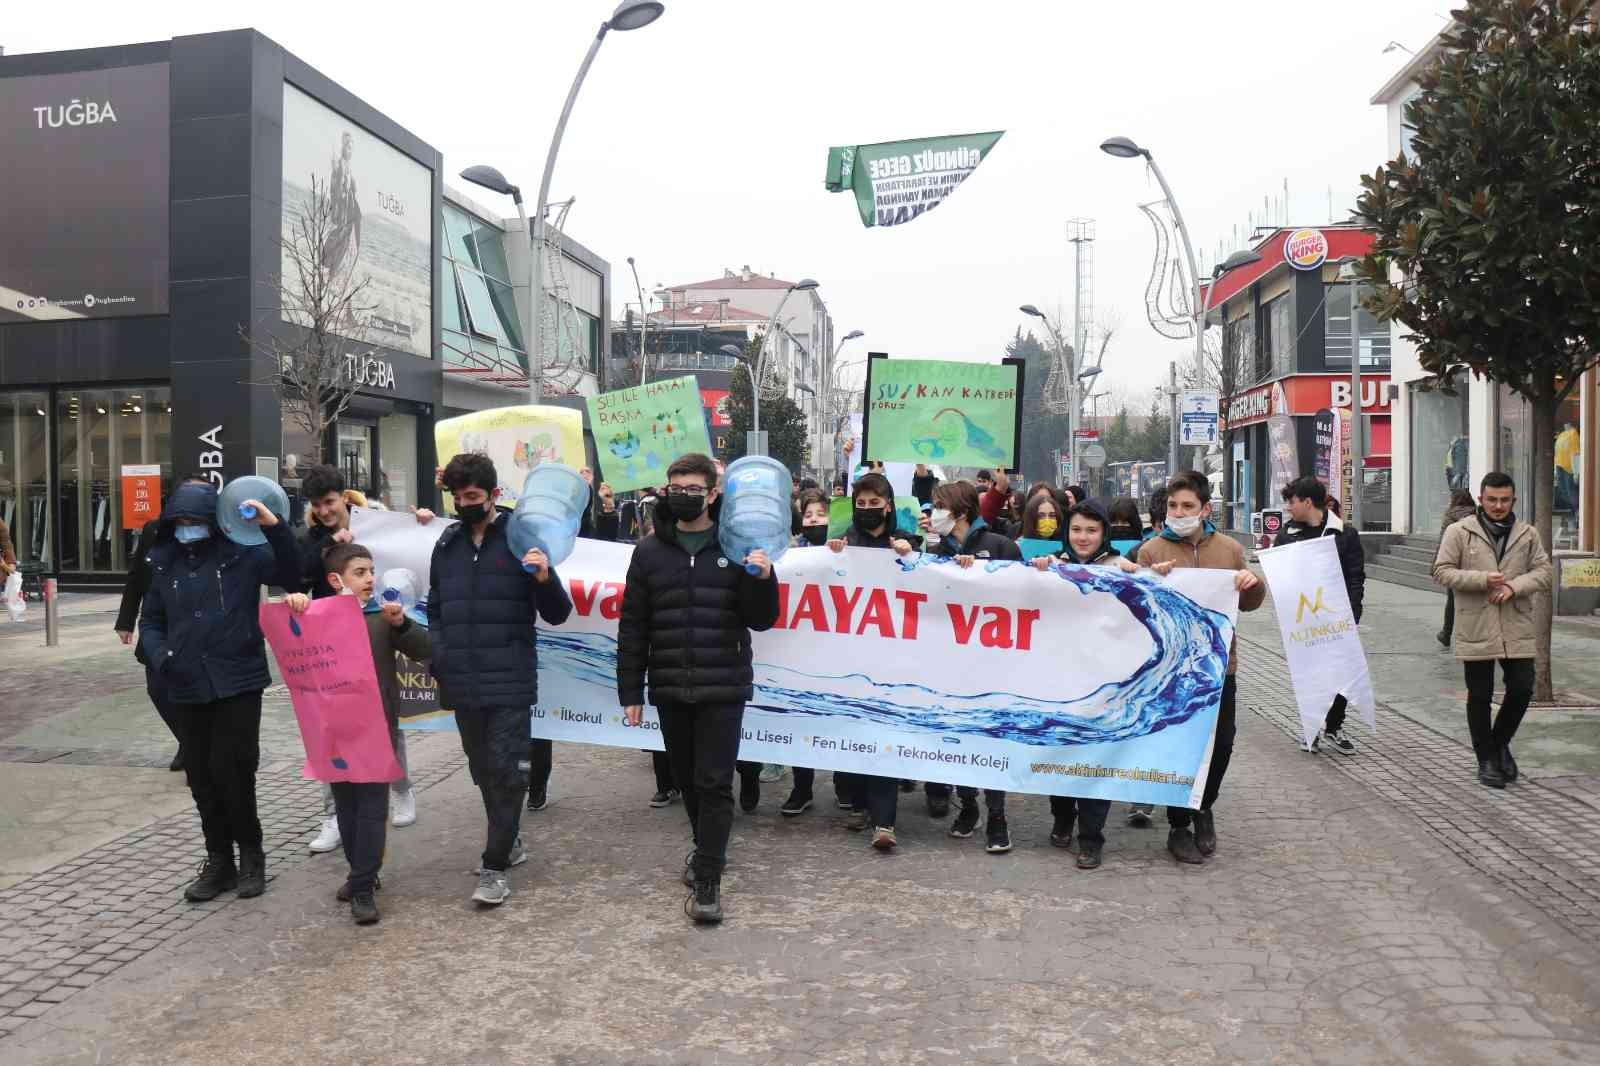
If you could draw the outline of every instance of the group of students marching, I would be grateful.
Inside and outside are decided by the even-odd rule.
[[[181,742],[181,763],[201,819],[207,856],[185,896],[203,902],[229,890],[251,897],[265,890],[265,860],[255,799],[262,693],[270,680],[257,611],[260,584],[287,589],[291,611],[304,612],[315,597],[353,595],[365,616],[396,759],[406,768],[394,667],[396,654],[429,663],[443,706],[451,708],[486,817],[485,840],[472,901],[497,906],[511,895],[507,870],[529,859],[520,835],[521,812],[545,807],[551,742],[530,740],[530,710],[537,698],[536,622],[559,626],[573,609],[564,583],[538,548],[515,558],[507,545],[508,512],[496,506],[499,480],[492,461],[480,454],[461,454],[439,473],[460,520],[441,535],[432,554],[425,629],[374,595],[375,561],[350,533],[349,498],[337,469],[319,466],[305,476],[309,528],[297,543],[285,517],[252,500],[266,543],[247,547],[219,535],[216,488],[202,476],[185,479],[172,493],[129,582],[143,592],[136,641],[152,699]],[[616,692],[629,724],[640,723],[646,699],[657,709],[665,751],[658,760],[656,807],[682,797],[693,845],[682,870],[687,915],[700,924],[722,920],[721,884],[733,818],[735,775],[746,812],[759,804],[759,765],[737,760],[744,708],[754,694],[750,632],[770,629],[779,618],[778,584],[771,561],[759,550],[729,564],[718,541],[719,469],[706,455],[686,455],[673,462],[630,561],[619,622]],[[1175,476],[1154,502],[1149,530],[1130,499],[1107,508],[1074,486],[1062,491],[1043,483],[1013,494],[1003,473],[944,483],[919,467],[913,488],[923,505],[916,530],[899,528],[893,487],[882,473],[870,470],[850,485],[851,520],[842,537],[828,537],[829,498],[814,486],[795,485],[795,544],[937,553],[965,569],[978,560],[1023,560],[1019,542],[1054,542],[1031,562],[1043,571],[1060,561],[1166,574],[1178,566],[1233,570],[1242,611],[1259,607],[1266,589],[1246,565],[1242,547],[1211,524],[1210,481],[1197,471]],[[399,781],[331,784],[323,793],[329,814],[313,850],[343,849],[350,869],[337,894],[360,925],[379,920],[376,898],[388,824],[408,825],[416,819],[414,793],[404,775]],[[1168,849],[1182,863],[1202,863],[1218,846],[1212,809],[1229,765],[1234,736],[1236,648],[1231,653],[1200,811],[1170,807]],[[866,833],[873,849],[895,850],[900,779],[835,772],[834,784],[846,828]],[[1080,869],[1100,866],[1110,801],[1052,796],[1052,845],[1075,852]],[[1005,792],[986,788],[982,813],[975,788],[960,786],[948,833],[965,839],[983,825],[990,853],[1010,851]],[[799,767],[781,813],[797,817],[813,805],[814,771]],[[617,504],[602,484],[599,511],[585,526],[608,540],[617,537]],[[951,812],[951,788],[935,781],[925,786],[929,815],[943,819]],[[1153,810],[1135,806],[1129,823],[1148,824]]]

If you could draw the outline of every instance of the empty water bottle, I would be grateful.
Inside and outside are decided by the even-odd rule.
[[[766,456],[746,456],[729,465],[725,472],[725,488],[720,521],[719,538],[725,555],[735,562],[743,562],[749,553],[757,549],[764,550],[770,562],[777,562],[788,548],[791,533],[792,509],[789,499],[791,478],[787,469],[776,460]],[[759,567],[747,564],[746,569],[753,574],[759,573]]]
[[[589,504],[590,492],[589,485],[576,470],[563,464],[543,462],[528,475],[507,529],[508,543],[515,557],[521,560],[530,549],[537,548],[545,554],[552,566],[558,565],[569,557],[575,545],[583,513]]]

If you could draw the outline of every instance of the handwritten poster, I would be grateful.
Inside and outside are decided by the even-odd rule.
[[[693,375],[649,383],[589,397],[586,402],[602,476],[617,492],[664,484],[666,468],[676,459],[690,453],[711,455],[712,449],[698,385]]]
[[[259,610],[260,623],[290,696],[307,755],[303,777],[326,782],[389,782],[403,776],[390,740],[366,625],[359,605],[353,596],[336,596],[315,600],[304,614],[293,614],[285,602],[263,604]]]
[[[528,474],[542,462],[560,462],[578,469],[586,465],[581,411],[557,406],[520,405],[479,411],[436,422],[435,433],[438,461],[443,466],[457,453],[485,453],[494,463],[501,493],[497,503],[514,507]],[[443,493],[445,509],[454,514],[453,496]]]
[[[1009,358],[998,364],[888,358],[875,352],[868,361],[862,453],[876,460],[944,464],[954,466],[1014,469],[1020,445],[1020,415],[1023,391],[1023,361]]]

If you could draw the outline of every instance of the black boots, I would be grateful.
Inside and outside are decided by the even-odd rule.
[[[238,898],[248,898],[260,896],[264,893],[266,881],[265,874],[265,859],[263,851],[259,848],[251,850],[241,848],[239,863],[237,890]]]
[[[201,867],[197,878],[185,888],[184,895],[186,900],[193,902],[206,902],[214,899],[223,892],[234,890],[239,882],[232,853],[208,853],[207,859]]]
[[[1519,776],[1519,769],[1510,752],[1508,745],[1502,745],[1499,751],[1499,766],[1506,783],[1516,783]]]
[[[1193,823],[1195,846],[1202,856],[1209,856],[1215,853],[1217,842],[1213,811],[1199,811],[1194,814]]]
[[[1478,781],[1484,786],[1496,789],[1505,789],[1507,779],[1500,765],[1500,760],[1496,757],[1479,759]]]

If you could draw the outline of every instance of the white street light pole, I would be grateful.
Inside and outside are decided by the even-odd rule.
[[[805,278],[789,287],[769,320],[757,357],[752,389],[752,425],[748,453],[766,455],[766,448],[760,444],[760,385],[764,378],[767,361],[767,348],[773,341],[773,335],[780,314],[790,295],[796,291],[814,291],[820,284],[812,278]]]
[[[829,393],[833,386],[833,373],[839,356],[845,344],[850,341],[864,336],[864,331],[852,330],[840,339],[831,355],[827,358],[825,367],[820,360],[818,366],[818,415],[817,438],[817,469],[819,483],[824,481],[824,432],[829,416]]]
[[[647,334],[647,319],[648,313],[634,259],[629,255],[627,262],[633,275],[640,308],[640,386],[647,382],[648,360],[646,344]]]

